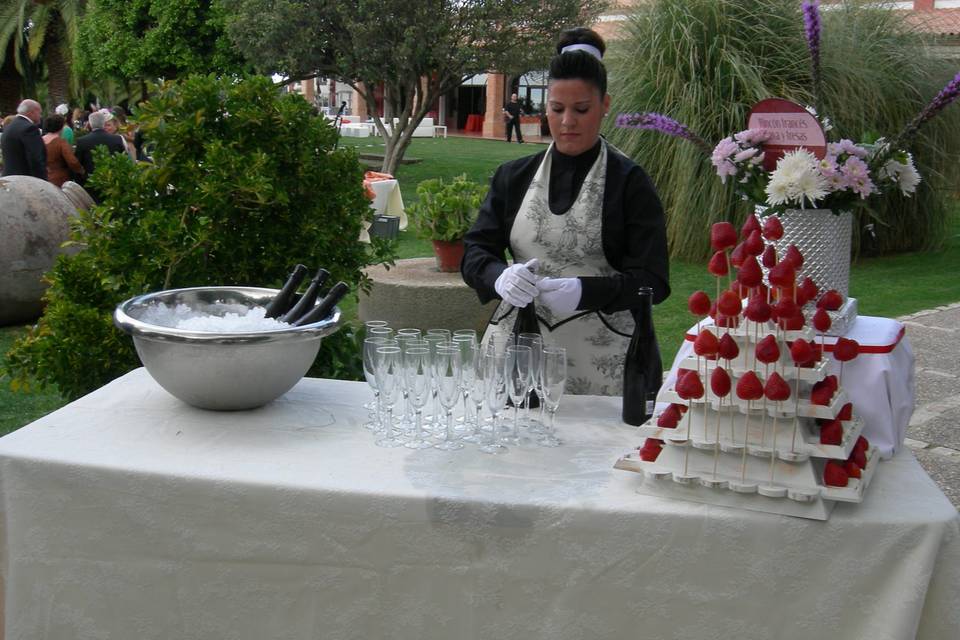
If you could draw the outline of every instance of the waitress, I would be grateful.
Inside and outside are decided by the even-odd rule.
[[[485,334],[510,333],[517,308],[535,302],[545,341],[566,347],[568,363],[567,393],[617,395],[621,393],[623,362],[633,328],[632,310],[639,306],[639,287],[652,287],[654,304],[669,297],[668,256],[663,209],[652,183],[642,168],[599,137],[600,125],[609,108],[603,39],[590,28],[564,30],[549,68],[547,116],[553,143],[543,152],[503,164],[497,170],[475,224],[465,237],[465,255],[460,268],[465,282],[476,291],[482,303],[502,299]],[[514,263],[507,265],[505,251],[509,251]]]

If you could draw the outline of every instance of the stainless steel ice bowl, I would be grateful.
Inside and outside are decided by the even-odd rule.
[[[277,289],[227,286],[177,289],[150,293],[129,299],[117,307],[114,314],[115,325],[133,337],[134,344],[141,361],[152,377],[168,392],[190,405],[211,410],[243,410],[261,406],[283,395],[303,377],[316,357],[322,338],[338,330],[341,317],[339,307],[325,320],[297,327],[249,333],[221,333],[185,330],[145,323],[141,319],[149,304],[158,303],[170,305],[184,304],[194,310],[221,316],[231,309],[227,305],[264,306],[278,293]]]

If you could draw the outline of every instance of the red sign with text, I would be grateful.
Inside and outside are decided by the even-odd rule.
[[[779,98],[771,98],[760,101],[751,109],[747,125],[748,129],[763,129],[771,132],[771,137],[764,145],[764,170],[769,171],[774,170],[777,162],[785,153],[802,147],[814,154],[818,158],[823,158],[826,153],[826,140],[824,132],[818,120],[801,105]]]

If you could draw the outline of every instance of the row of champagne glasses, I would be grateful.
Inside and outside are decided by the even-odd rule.
[[[379,434],[378,446],[404,446],[416,449],[432,447],[447,450],[460,449],[467,443],[478,444],[481,451],[492,454],[505,452],[508,445],[558,446],[559,442],[554,434],[553,421],[566,380],[566,358],[564,349],[543,344],[539,334],[493,336],[483,345],[478,344],[475,331],[432,329],[424,333],[416,329],[391,330],[383,321],[368,322],[363,354],[365,376],[377,399],[373,418],[367,425]],[[550,420],[546,426],[529,416],[529,400],[535,396],[549,412]],[[513,406],[512,430],[501,429],[501,418],[509,398]],[[463,410],[459,428],[455,427],[454,410],[462,399]],[[519,416],[521,405],[524,409],[527,435],[521,435]],[[433,418],[430,429],[424,427],[426,409]],[[485,406],[490,415],[489,421],[483,418],[481,409]]]

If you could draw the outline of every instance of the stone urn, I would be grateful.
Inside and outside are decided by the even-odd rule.
[[[69,237],[69,218],[77,213],[71,202],[58,187],[44,180],[26,176],[0,177],[0,326],[25,323],[35,319],[42,313],[42,297],[46,289],[42,277],[53,266],[56,256],[64,251],[61,246]]]

